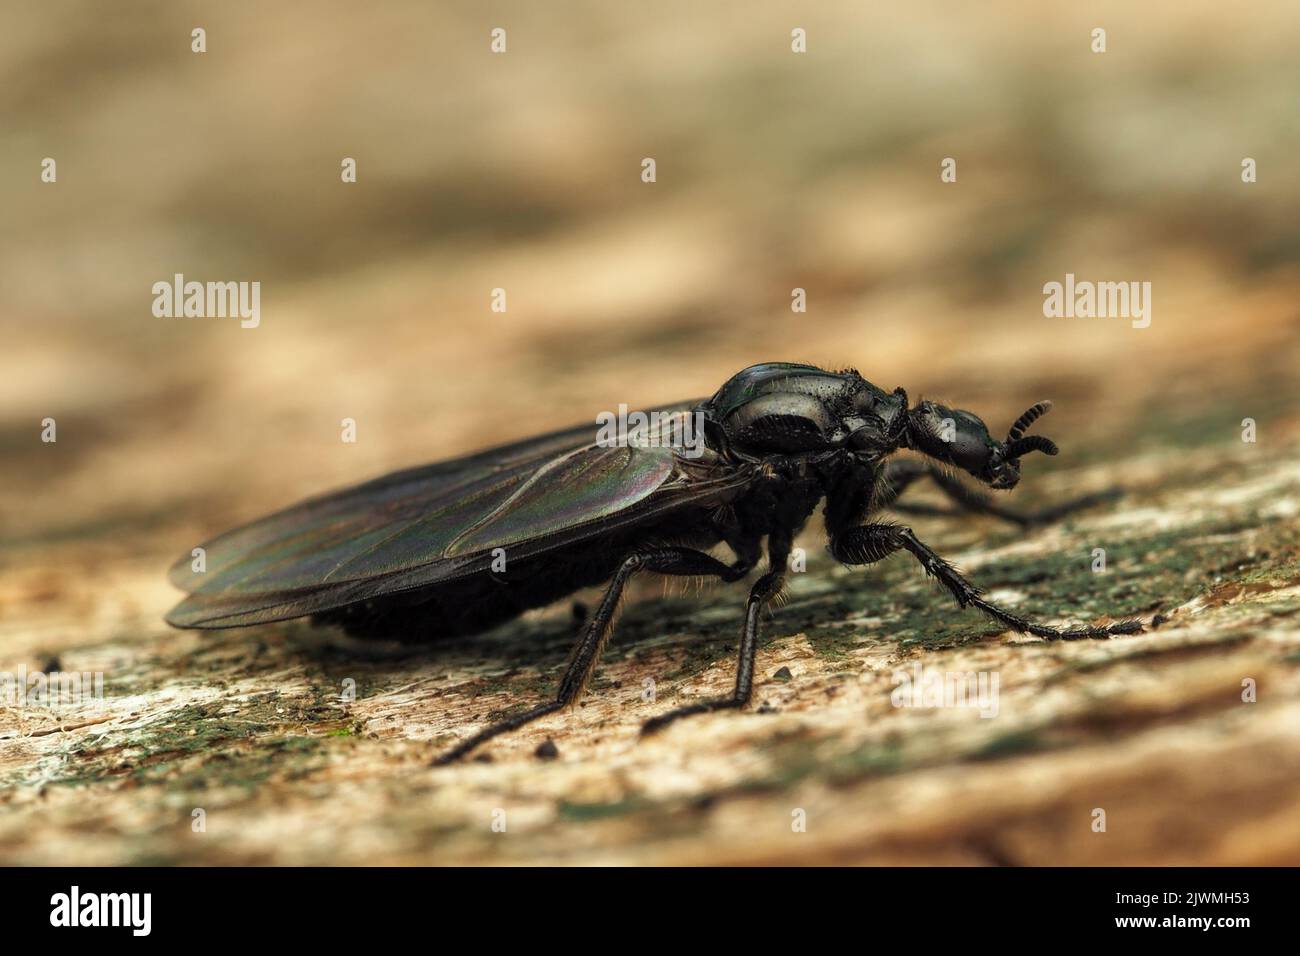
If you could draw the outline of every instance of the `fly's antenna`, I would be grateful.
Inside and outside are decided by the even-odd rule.
[[[1041,436],[1030,436],[1013,441],[1006,446],[1006,457],[1014,460],[1029,452],[1039,451],[1051,456],[1057,455],[1060,449],[1050,440]]]
[[[1059,449],[1053,442],[1042,436],[1024,436],[1027,428],[1050,410],[1052,406],[1051,401],[1042,401],[1033,405],[1018,417],[1010,428],[1005,444],[1005,454],[1008,459],[1015,460],[1029,452],[1038,451],[1051,456],[1058,454]]]
[[[1010,445],[1021,439],[1024,433],[1030,425],[1049,411],[1052,407],[1052,402],[1045,400],[1035,404],[1023,413],[1012,425],[1005,444]]]

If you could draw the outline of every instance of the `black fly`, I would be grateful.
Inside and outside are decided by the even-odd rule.
[[[447,764],[495,736],[573,704],[596,668],[627,581],[640,572],[739,581],[759,564],[766,539],[767,569],[751,586],[743,624],[735,689],[729,697],[684,706],[646,722],[646,734],[688,715],[744,706],[750,700],[761,613],[781,591],[794,538],[822,500],[830,553],[846,565],[871,565],[900,550],[910,555],[964,607],[976,608],[1010,629],[1052,639],[1102,638],[1141,630],[1136,620],[1063,629],[1036,623],[998,606],[906,527],[870,520],[878,510],[891,506],[910,483],[927,476],[962,508],[1030,526],[1099,500],[1095,495],[1029,514],[1011,511],[954,479],[949,468],[963,470],[991,489],[1010,489],[1019,482],[1021,457],[1031,452],[1058,453],[1052,441],[1024,433],[1051,406],[1034,404],[999,443],[978,416],[924,400],[911,408],[902,388],[888,394],[852,371],[830,372],[806,365],[771,363],[749,367],[729,380],[711,399],[658,409],[651,426],[625,441],[606,441],[589,425],[402,472],[306,502],[220,536],[205,546],[205,569],[197,574],[188,555],[172,567],[171,580],[190,594],[166,618],[177,627],[231,628],[309,615],[357,636],[419,642],[484,630],[586,587],[608,582],[606,593],[586,623],[555,700],[483,729],[437,759]],[[655,440],[685,421],[701,424],[693,445]],[[726,564],[704,551],[722,542],[735,558]],[[886,460],[898,449],[912,449],[930,460]]]

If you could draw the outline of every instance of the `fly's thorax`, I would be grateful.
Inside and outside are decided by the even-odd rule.
[[[739,457],[757,460],[774,455],[826,455],[843,450],[875,459],[897,447],[905,433],[907,401],[904,392],[887,393],[863,379],[856,371],[831,372],[810,366],[766,363],[739,372],[701,406],[716,443]]]

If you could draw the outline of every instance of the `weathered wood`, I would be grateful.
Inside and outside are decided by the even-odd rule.
[[[212,52],[187,52],[196,4],[99,4],[69,19],[56,4],[26,4],[5,19],[4,225],[0,240],[0,673],[58,668],[104,674],[103,706],[0,707],[0,863],[839,862],[1300,863],[1300,416],[1294,105],[1295,0],[1163,5],[1036,4],[1033,29],[976,5],[821,2],[800,11],[809,53],[790,51],[791,4],[660,4],[651,18],[620,4],[584,4],[580,30],[552,4],[509,4],[510,53],[489,54],[485,26],[452,3],[331,4],[329,15],[305,18],[294,4],[204,4]],[[1057,402],[1042,430],[1062,446],[1060,459],[1030,461],[1012,502],[1040,502],[1123,483],[1129,496],[1023,538],[987,519],[915,519],[915,529],[1008,604],[1058,620],[1134,612],[1167,620],[1142,636],[1056,646],[1009,636],[952,603],[901,555],[867,572],[835,567],[814,530],[803,538],[809,564],[766,629],[754,710],[695,719],[638,742],[645,717],[730,685],[744,589],[712,587],[658,601],[661,583],[639,582],[583,705],[490,745],[493,762],[430,770],[430,756],[502,713],[551,694],[573,635],[566,605],[486,636],[404,654],[353,645],[301,623],[206,635],[168,630],[166,566],[212,533],[335,486],[585,420],[625,402],[646,407],[707,393],[742,366],[763,359],[855,364],[876,384],[958,404],[1006,426],[1032,400]],[[179,273],[196,281],[263,281],[260,321],[154,316],[150,287]],[[1151,282],[1154,319],[1044,317],[1042,288],[1065,278]],[[893,707],[895,675],[915,666],[999,676],[998,713]],[[1112,51],[1094,55],[1087,38],[1102,22]],[[1238,439],[1244,417],[1259,421],[1257,444]],[[658,157],[658,182],[640,180],[645,155]],[[344,416],[358,422],[357,444],[339,441]],[[496,287],[509,288],[509,312],[490,311]],[[39,441],[45,418],[58,420],[58,443]],[[939,179],[945,157],[960,163],[956,183]],[[58,182],[41,181],[43,159],[57,158]],[[358,160],[357,182],[340,179],[344,157]],[[1107,573],[1090,571],[1096,547],[1107,549]]]
[[[731,684],[742,591],[719,587],[658,600],[657,585],[640,587],[581,706],[488,746],[492,761],[430,770],[429,756],[496,715],[550,694],[573,633],[566,606],[483,637],[413,652],[358,645],[300,623],[204,635],[168,630],[155,615],[170,600],[157,563],[131,560],[93,573],[71,546],[43,545],[48,566],[5,585],[11,623],[3,666],[105,672],[106,700],[77,707],[0,711],[0,854],[7,863],[793,862],[1280,863],[1300,860],[1300,632],[1300,542],[1294,520],[1300,500],[1296,447],[1244,445],[1201,467],[1176,450],[1137,455],[1128,498],[1024,537],[984,519],[921,518],[910,522],[1002,601],[1052,619],[1097,619],[1107,611],[1161,616],[1164,623],[1138,637],[1056,644],[1014,637],[952,604],[902,557],[870,572],[835,567],[814,534],[805,535],[809,570],[793,576],[788,602],[768,624],[753,711],[691,719],[652,739],[637,740],[640,721],[680,701],[724,692]],[[983,719],[974,709],[894,707],[896,676],[915,667],[998,676],[997,716]],[[1053,472],[1038,483],[1042,498],[1104,486],[1121,472],[1100,464]],[[12,628],[12,609],[42,607],[40,631]],[[1091,548],[1106,548],[1107,572],[1091,572]],[[1258,703],[1242,702],[1244,679],[1257,683]],[[1093,832],[1094,809],[1106,811],[1106,832]],[[193,810],[206,812],[206,832],[192,830]],[[645,681],[655,682],[657,701],[643,701]],[[549,738],[559,756],[534,756]],[[806,814],[806,832],[792,831],[798,810]],[[354,680],[355,702],[340,698]]]

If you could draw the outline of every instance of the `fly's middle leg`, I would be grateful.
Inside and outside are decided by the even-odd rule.
[[[732,694],[728,697],[712,699],[684,706],[655,717],[643,724],[641,735],[653,734],[682,717],[728,709],[739,709],[748,704],[752,696],[753,680],[760,634],[760,620],[762,611],[781,593],[785,579],[785,571],[793,540],[792,530],[773,532],[769,537],[769,570],[753,585],[748,600],[738,656],[736,680]]]
[[[492,724],[435,759],[434,765],[445,765],[458,760],[485,742],[499,735],[561,710],[576,701],[587,685],[611,632],[625,585],[637,572],[648,571],[673,576],[716,577],[729,582],[743,578],[752,565],[742,560],[730,566],[701,551],[685,548],[664,547],[632,554],[625,559],[616,572],[598,606],[586,626],[564,674],[555,700]]]

